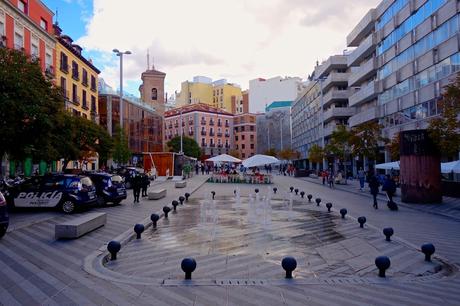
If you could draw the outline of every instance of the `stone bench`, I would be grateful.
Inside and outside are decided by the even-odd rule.
[[[160,199],[164,197],[166,197],[167,192],[166,189],[156,189],[158,190],[153,190],[148,192],[148,199],[151,200],[156,200]]]
[[[187,183],[184,179],[183,181],[179,181],[175,182],[175,188],[185,188],[187,184]]]
[[[87,233],[105,225],[106,221],[106,213],[89,213],[82,216],[77,217],[71,220],[66,221],[62,223],[55,225],[55,238],[58,239],[65,238],[69,239],[73,238],[77,238]]]

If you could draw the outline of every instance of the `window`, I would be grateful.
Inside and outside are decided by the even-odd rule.
[[[47,21],[42,18],[40,20],[40,27],[45,30],[47,31],[48,29],[48,25]]]
[[[79,68],[77,63],[74,61],[72,61],[72,78],[76,79],[74,80],[79,80],[79,72],[78,68]]]
[[[92,74],[91,77],[91,90],[96,91],[96,79]]]
[[[14,38],[14,45],[15,49],[19,50],[19,49],[23,48],[23,43],[24,45],[23,38],[22,34],[21,34],[17,32],[16,31]]]
[[[250,144],[250,148],[253,149],[254,149],[254,144]]]
[[[66,83],[66,79],[63,77],[61,77],[60,82],[60,86],[62,91],[65,98],[68,99],[69,97],[67,90]]]
[[[245,144],[242,144],[241,147],[243,149],[245,149]]]
[[[245,134],[241,135],[241,139],[244,140],[245,140],[245,135],[243,135]]]
[[[92,95],[91,98],[91,112],[96,113],[97,111],[96,101],[96,97]]]
[[[68,73],[68,58],[66,54],[62,52],[60,54],[60,70],[66,73]]]
[[[151,100],[155,100],[156,102],[157,98],[157,90],[156,88],[152,88],[151,93]]]
[[[78,102],[77,86],[74,84],[72,84],[72,101],[77,104]]]
[[[86,69],[83,68],[82,71],[82,84],[86,86],[88,85],[88,74],[86,70]]]
[[[38,44],[35,43],[37,42],[32,41],[31,44],[31,57],[34,59],[38,60],[39,58],[39,51]]]
[[[18,2],[18,9],[23,12],[23,13],[28,14],[27,8],[27,4],[24,1],[20,0]]]
[[[49,50],[47,50],[45,56],[45,67],[48,69],[50,69],[52,65],[52,56]]]
[[[223,93],[223,87],[220,92],[222,95]]]
[[[82,104],[83,108],[87,108],[87,94],[86,90],[82,90]]]

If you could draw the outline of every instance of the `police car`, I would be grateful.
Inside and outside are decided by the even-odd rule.
[[[53,174],[55,175],[37,176],[26,180],[20,184],[8,188],[5,192],[8,204],[15,207],[36,207],[40,208],[47,207],[57,207],[65,213],[72,213],[78,208],[95,204],[97,200],[96,189],[90,178],[86,176],[63,174]]]
[[[0,191],[0,238],[2,238],[5,234],[7,230],[9,223],[9,219],[6,201],[2,193]]]
[[[127,192],[123,180],[121,176],[105,173],[89,173],[87,174],[91,179],[96,187],[97,199],[98,205],[104,205],[110,202],[116,205],[120,204],[121,201],[127,198]]]

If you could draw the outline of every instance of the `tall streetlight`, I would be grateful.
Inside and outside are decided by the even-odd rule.
[[[324,119],[324,98],[323,87],[323,83],[327,78],[325,77],[321,77],[323,78],[319,78],[315,79],[315,81],[320,83],[320,105],[321,111],[320,115],[321,125],[321,142],[323,150],[325,148],[325,144]],[[327,168],[326,167],[326,161],[323,157],[323,169]]]
[[[120,51],[117,49],[113,49],[113,51],[116,55],[120,57],[120,92],[119,97],[120,95],[120,101],[119,105],[120,105],[119,109],[120,113],[120,128],[123,128],[123,56],[124,54],[129,55],[131,54],[131,51],[123,51],[125,52]]]

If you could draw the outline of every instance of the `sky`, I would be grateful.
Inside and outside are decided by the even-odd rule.
[[[243,89],[247,89],[250,80],[260,77],[267,78],[278,76],[297,76],[305,79],[312,71],[317,60],[321,62],[334,54],[342,54],[346,47],[346,37],[369,9],[375,7],[381,0],[230,0],[54,0],[41,0],[53,11],[58,11],[58,21],[63,31],[84,48],[84,55],[92,60],[101,71],[100,77],[113,87],[118,88],[119,78],[119,58],[111,51],[116,48],[122,51],[129,50],[134,54],[124,57],[124,89],[137,96],[141,73],[147,69],[147,49],[156,69],[166,73],[165,90],[170,95],[180,90],[180,83],[201,74],[216,79],[225,78],[230,82],[239,84]]]

